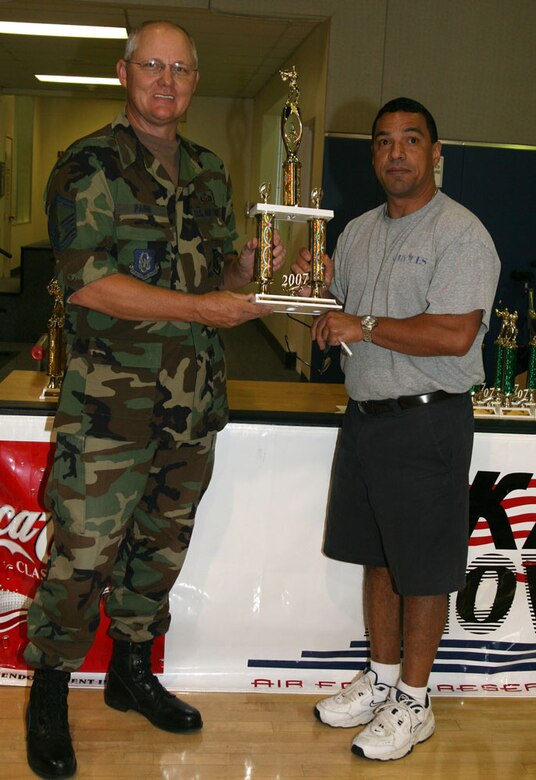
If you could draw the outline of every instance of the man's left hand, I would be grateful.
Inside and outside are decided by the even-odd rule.
[[[251,238],[243,248],[238,259],[237,263],[240,276],[247,279],[247,281],[251,281],[253,277],[254,273],[255,254],[258,243],[257,238]],[[282,242],[281,237],[278,231],[274,229],[273,266],[274,273],[283,266],[285,259],[285,248]]]
[[[323,350],[327,346],[338,346],[343,342],[347,344],[355,343],[361,341],[363,336],[360,322],[360,318],[343,312],[333,311],[335,312],[328,312],[315,319],[312,326],[312,338],[317,341],[319,348]]]

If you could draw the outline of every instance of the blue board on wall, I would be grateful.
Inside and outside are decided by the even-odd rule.
[[[519,311],[518,372],[526,369],[529,334],[527,288],[526,276],[533,275],[532,287],[536,287],[536,256],[534,223],[536,218],[536,148],[491,146],[455,143],[446,141],[441,149],[444,160],[442,191],[464,205],[477,215],[493,237],[502,265],[495,305]],[[384,202],[384,195],[376,180],[371,162],[370,136],[326,136],[324,151],[323,185],[324,195],[321,207],[334,210],[336,216],[327,225],[327,252],[332,254],[338,236],[349,220]],[[487,381],[492,383],[494,364],[494,342],[501,323],[494,316],[491,329],[485,340],[484,356]],[[331,372],[314,378],[323,381],[342,381],[342,374],[335,367]]]

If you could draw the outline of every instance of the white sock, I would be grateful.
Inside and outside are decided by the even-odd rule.
[[[370,666],[371,671],[375,672],[378,682],[391,687],[395,686],[400,676],[400,664],[384,664],[373,661],[371,661]]]
[[[427,686],[421,687],[413,687],[408,685],[400,679],[396,686],[400,691],[410,696],[416,700],[420,703],[424,705],[426,701],[427,690]]]

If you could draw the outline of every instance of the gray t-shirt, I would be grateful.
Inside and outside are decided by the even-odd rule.
[[[481,328],[473,345],[465,356],[411,356],[386,349],[371,343],[351,344],[353,356],[340,355],[348,395],[355,400],[382,399],[430,392],[440,389],[450,392],[464,392],[484,379],[481,344],[489,323],[500,267],[500,263],[491,237],[479,220],[468,210],[439,191],[423,208],[407,216],[396,219],[389,218],[383,205],[351,221],[340,236],[334,255],[334,277],[330,289],[349,314],[361,316],[372,314],[378,317],[408,318],[420,314],[460,314],[479,309],[483,311]]]

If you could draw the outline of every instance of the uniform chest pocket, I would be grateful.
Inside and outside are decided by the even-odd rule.
[[[173,240],[173,228],[168,217],[167,211],[164,207],[129,204],[123,207],[119,206],[115,214],[115,228],[118,263],[126,271],[135,277],[145,281],[157,281],[162,278],[166,278],[166,264],[167,247]]]
[[[126,206],[118,206],[115,212],[115,226],[117,237],[126,238],[159,238],[169,239],[172,228],[166,208],[162,206],[150,206],[130,204]]]
[[[215,279],[217,286],[222,281],[224,264],[224,240],[229,238],[229,232],[224,222],[219,218],[202,216],[197,218],[197,222],[203,246],[203,252],[206,259],[208,276]]]

